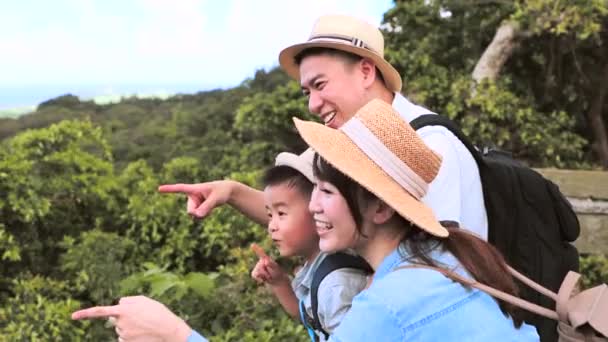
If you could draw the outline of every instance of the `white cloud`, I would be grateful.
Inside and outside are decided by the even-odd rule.
[[[205,30],[207,19],[204,13],[204,7],[205,1],[195,0],[182,0],[178,1],[164,0],[138,0],[143,11],[142,20],[137,26],[134,33],[135,49],[135,54],[155,58],[161,58],[184,55],[199,54],[204,51],[203,44],[206,34]]]
[[[332,13],[352,15],[365,19],[374,24],[379,25],[380,17],[367,14],[373,12],[374,6],[372,1],[313,0],[305,2],[299,1],[262,0],[263,1],[234,0],[224,21],[225,25],[218,31],[212,44],[215,52],[214,58],[228,67],[238,70],[238,74],[252,74],[255,68],[275,66],[278,62],[278,54],[286,46],[303,41],[308,37],[315,19],[321,15]]]
[[[107,0],[56,0],[48,10],[58,8],[49,15],[3,11],[6,2],[0,6],[0,84],[66,84],[97,83],[108,84],[131,83],[191,83],[233,85],[252,75],[256,68],[276,65],[279,51],[287,45],[306,39],[316,17],[330,12],[359,16],[377,25],[380,21],[380,14],[388,8],[379,9],[377,1],[361,0],[312,0],[308,1],[250,0],[232,0],[228,4],[207,0],[139,0],[129,1]],[[217,12],[218,6],[227,6],[222,14]]]

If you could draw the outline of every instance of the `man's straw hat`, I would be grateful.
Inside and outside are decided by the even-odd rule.
[[[331,48],[348,52],[371,59],[380,71],[386,83],[388,89],[395,92],[401,91],[402,85],[401,77],[394,67],[384,59],[384,40],[382,34],[378,28],[362,20],[347,16],[339,15],[327,15],[319,18],[314,25],[307,42],[293,45],[282,50],[279,56],[280,66],[293,78],[299,81],[299,67],[295,62],[295,56],[306,49],[317,47]]]
[[[287,166],[292,168],[298,171],[306,177],[310,182],[314,183],[313,168],[312,166],[315,152],[310,148],[299,155],[287,152],[282,152],[278,154],[275,160],[275,166]]]
[[[383,101],[377,99],[371,101],[357,112],[355,116],[338,129],[333,129],[318,123],[294,119],[297,130],[308,145],[337,169],[374,194],[394,209],[402,216],[426,232],[439,237],[448,237],[448,231],[438,222],[431,209],[419,200],[426,194],[429,183],[437,176],[441,163],[441,157],[425,144],[409,124],[405,122],[391,106]]]

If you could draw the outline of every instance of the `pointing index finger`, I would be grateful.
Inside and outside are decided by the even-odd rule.
[[[262,259],[268,256],[263,249],[258,244],[254,243],[252,243],[251,246],[251,250],[257,255],[259,259]]]
[[[113,306],[101,306],[93,307],[77,311],[72,314],[72,319],[77,320],[83,319],[106,318],[112,316],[119,316],[120,312],[119,305],[115,305]]]
[[[161,185],[158,187],[158,191],[162,193],[184,193],[188,194],[192,191],[191,186],[190,184],[164,184],[166,185]]]

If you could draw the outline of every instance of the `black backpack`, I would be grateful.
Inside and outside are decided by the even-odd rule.
[[[578,271],[579,261],[577,249],[571,243],[578,238],[580,230],[579,221],[572,207],[555,184],[535,171],[523,165],[504,152],[486,149],[482,152],[475,148],[459,128],[447,117],[434,114],[421,115],[409,124],[416,130],[426,126],[443,126],[453,133],[466,147],[475,159],[479,170],[488,220],[488,241],[499,249],[511,266],[536,282],[554,291],[558,290],[568,271]],[[557,340],[556,321],[524,312],[524,320],[536,327],[543,342]],[[555,304],[551,300],[524,286],[520,286],[521,298],[548,308],[554,308]]]
[[[304,314],[307,321],[306,323],[315,330],[322,333],[325,337],[325,339],[329,339],[329,335],[322,327],[319,319],[318,310],[318,290],[322,281],[327,275],[336,270],[343,268],[350,268],[363,270],[370,275],[373,271],[371,267],[362,257],[340,252],[338,252],[333,254],[327,255],[318,267],[313,276],[310,292],[311,298],[311,309],[313,314],[313,318],[308,316],[303,308],[300,309]]]

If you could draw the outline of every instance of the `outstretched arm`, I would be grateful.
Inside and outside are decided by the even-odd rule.
[[[258,190],[236,181],[232,181],[232,192],[227,204],[229,204],[250,219],[262,225],[268,225],[268,215],[264,203],[263,191]]]
[[[171,184],[159,186],[158,190],[162,193],[182,193],[188,196],[187,209],[187,213],[197,218],[204,218],[215,208],[224,204],[229,204],[246,216],[257,223],[265,225],[268,221],[267,215],[263,202],[263,192],[238,182],[229,180],[223,180],[210,182],[194,184]]]
[[[112,317],[115,328],[120,340],[147,341],[195,342],[205,342],[206,339],[191,329],[182,319],[177,316],[161,303],[144,296],[122,297],[118,305],[110,306],[102,306],[94,307],[77,311],[72,314],[72,319],[78,320],[83,319],[108,318]]]

